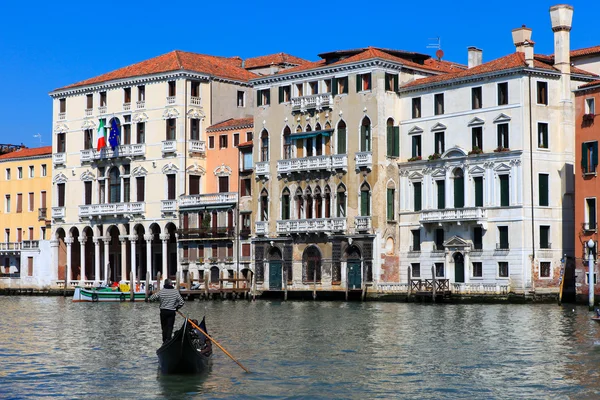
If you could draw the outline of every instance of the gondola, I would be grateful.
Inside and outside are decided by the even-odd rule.
[[[208,369],[209,360],[212,354],[212,349],[210,341],[206,341],[204,335],[200,334],[199,337],[194,337],[192,326],[186,318],[180,330],[176,331],[172,339],[163,344],[156,352],[159,360],[159,367],[162,374],[178,374],[197,373],[202,372]],[[207,333],[204,318],[199,326]]]

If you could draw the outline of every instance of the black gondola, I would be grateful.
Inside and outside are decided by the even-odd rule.
[[[156,352],[159,360],[159,367],[162,374],[169,374],[199,373],[208,369],[208,364],[212,351],[211,342],[206,340],[203,334],[196,335],[191,324],[186,319],[181,328],[175,332],[173,338],[162,345]],[[205,322],[203,318],[200,327],[206,332]]]

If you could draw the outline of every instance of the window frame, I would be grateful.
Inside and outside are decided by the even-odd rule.
[[[510,277],[510,266],[508,262],[506,261],[499,261],[498,264],[497,275],[497,279],[509,279]],[[506,275],[502,274],[502,267],[506,267]]]
[[[498,106],[507,105],[509,104],[509,93],[508,82],[499,82],[497,85],[497,104]],[[502,96],[506,97],[503,99],[500,97]],[[505,87],[505,90],[501,89]]]
[[[536,103],[539,105],[543,105],[547,106],[549,103],[548,82],[546,81],[536,81]]]
[[[546,122],[538,122],[537,125],[537,148],[539,149],[543,149],[548,150],[549,148],[549,137],[550,139],[549,130],[549,124]],[[545,132],[542,132],[542,127],[544,127],[545,125]],[[543,136],[543,141],[542,138],[542,134]]]
[[[445,114],[444,93],[438,93],[434,94],[434,115],[443,115]]]
[[[483,108],[483,95],[482,86],[478,86],[476,87],[472,87],[471,90],[471,102],[472,110],[479,109]]]

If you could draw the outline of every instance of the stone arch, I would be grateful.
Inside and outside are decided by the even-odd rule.
[[[310,245],[305,249],[303,253],[302,261],[303,283],[321,283],[322,255],[320,249],[315,245]]]
[[[171,279],[176,279],[177,274],[178,270],[177,251],[177,237],[176,233],[177,229],[174,223],[168,222],[165,226],[164,231],[164,235],[168,235],[167,244],[167,276]]]

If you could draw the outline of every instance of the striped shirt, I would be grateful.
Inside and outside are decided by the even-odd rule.
[[[152,295],[148,300],[151,301],[160,300],[160,309],[170,310],[174,311],[184,305],[184,301],[177,289],[171,288],[162,288],[159,292]]]

